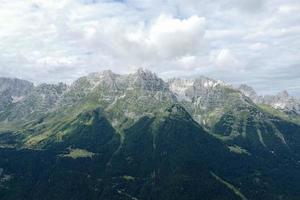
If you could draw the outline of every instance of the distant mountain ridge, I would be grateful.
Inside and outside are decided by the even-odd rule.
[[[24,80],[13,78],[0,78],[0,112],[4,110],[7,106],[13,103],[18,103],[16,102],[20,101],[34,88],[33,83]]]
[[[245,95],[251,99],[254,102],[258,104],[264,104],[269,105],[274,108],[277,109],[282,110],[286,112],[291,112],[296,114],[300,114],[300,99],[298,99],[289,95],[287,91],[282,91],[275,95],[266,95],[262,96],[258,95],[254,89],[247,85],[243,84],[241,85],[240,85],[238,89]]]
[[[275,200],[297,200],[300,196],[300,118],[297,108],[299,101],[285,93],[272,97],[261,97],[249,86],[243,85],[238,89],[221,81],[203,77],[191,79],[175,78],[165,81],[150,71],[139,69],[135,73],[124,75],[116,74],[109,70],[90,74],[80,78],[69,85],[63,83],[55,84],[42,84],[35,86],[30,82],[17,79],[0,79],[0,143],[0,198],[7,200],[49,200],[72,199],[153,200],[196,200],[200,199],[215,200]]]
[[[111,99],[111,104],[116,97],[120,98],[127,91],[134,90],[138,88],[145,90],[156,92],[157,98],[161,98],[164,94],[168,93],[170,99],[174,102],[186,102],[196,104],[195,99],[198,98],[198,107],[200,102],[202,109],[209,109],[211,99],[218,98],[220,104],[222,101],[222,95],[228,90],[234,90],[241,93],[252,100],[255,104],[266,104],[276,109],[300,115],[300,100],[290,96],[286,91],[274,96],[269,95],[265,96],[259,96],[253,88],[244,84],[237,88],[234,87],[219,80],[215,80],[201,76],[189,79],[181,78],[172,78],[167,81],[163,80],[149,70],[139,69],[134,74],[122,75],[116,74],[109,70],[91,74],[82,77],[74,81],[70,86],[63,83],[55,84],[48,84],[44,83],[34,87],[31,82],[18,79],[0,78],[0,112],[4,113],[10,120],[23,118],[35,112],[47,112],[62,106],[74,104],[95,91],[101,89],[105,94],[107,91],[106,97],[102,96],[101,98]],[[6,120],[3,114],[0,119]],[[13,116],[18,111],[18,117]]]
[[[285,93],[272,97],[268,96],[264,97],[259,97],[252,88],[246,85],[241,85],[238,89],[219,80],[215,80],[205,77],[190,79],[175,78],[165,81],[149,70],[138,69],[135,73],[124,75],[116,74],[109,70],[97,73],[93,73],[78,79],[70,85],[62,84],[43,84],[33,87],[24,94],[20,100],[16,102],[11,101],[0,114],[0,122],[5,126],[12,126],[11,124],[21,124],[40,119],[56,119],[73,117],[87,110],[101,108],[106,114],[107,119],[115,129],[121,132],[133,125],[143,117],[152,117],[161,114],[166,108],[176,104],[184,108],[194,120],[211,134],[231,145],[236,145],[247,150],[256,150],[272,152],[279,152],[286,148],[287,138],[294,135],[286,135],[285,131],[278,128],[277,123],[278,119],[300,125],[300,116],[297,109],[298,101]],[[37,138],[30,136],[25,144],[31,146],[37,145],[31,142]],[[39,138],[37,144],[41,143]]]

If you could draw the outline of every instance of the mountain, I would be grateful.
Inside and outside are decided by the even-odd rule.
[[[7,121],[11,121],[24,119],[28,119],[32,115],[34,116],[35,114],[42,113],[50,111],[56,107],[62,95],[67,89],[67,85],[62,83],[57,84],[41,84],[37,86],[32,88],[27,94],[21,97],[18,101],[14,101],[9,104],[6,107],[0,115],[0,119]]]
[[[295,114],[300,115],[300,100],[293,97],[289,95],[287,91],[284,91],[280,92],[276,95],[269,95],[261,96],[257,95],[257,94],[254,89],[244,84],[239,87],[240,91],[254,102],[258,104],[263,104],[271,106],[273,108],[287,112]]]
[[[201,77],[194,79],[190,80],[182,79],[173,79],[169,80],[169,84],[172,91],[177,97],[178,101],[182,103],[187,110],[191,113],[195,120],[204,125],[210,126],[210,123],[213,123],[215,117],[220,116],[227,108],[234,107],[232,106],[243,102],[243,97],[239,91],[235,90],[230,86],[220,81],[213,80],[205,77]]]
[[[31,87],[26,93],[18,94],[23,97],[6,105],[0,115],[0,196],[4,199],[131,199],[186,199],[231,200],[238,199],[295,200],[300,198],[300,171],[299,167],[300,157],[300,122],[297,112],[293,112],[289,107],[281,108],[272,106],[274,102],[296,99],[285,94],[268,102],[266,97],[259,97],[251,87],[244,85],[237,89],[226,83],[205,77],[198,77],[194,79],[175,78],[165,81],[150,71],[139,69],[136,73],[121,75],[108,71],[90,74],[80,78],[70,85],[62,84],[43,84],[36,86],[28,82]],[[11,81],[6,88],[16,87]]]
[[[282,121],[282,123],[292,123],[286,117],[282,119],[275,115],[269,113],[254,102],[255,96],[253,101],[247,97],[257,93],[251,88],[246,92],[234,89],[233,87],[222,82],[203,77],[193,80],[172,79],[169,83],[171,89],[176,95],[180,102],[199,124],[208,129],[210,133],[227,144],[247,151],[260,153],[285,154],[292,149],[298,149],[298,147],[287,143],[287,140],[298,140],[297,133],[292,132],[287,134],[288,130],[280,128],[278,121]]]
[[[27,81],[19,79],[4,78],[0,78],[0,112],[2,112],[8,106],[13,103],[15,103],[22,100],[33,88],[33,84]]]

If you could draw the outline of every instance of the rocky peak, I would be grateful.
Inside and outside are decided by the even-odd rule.
[[[133,72],[133,76],[137,79],[141,81],[155,81],[160,79],[157,75],[149,70],[141,68],[139,68],[134,74]]]
[[[201,76],[194,79],[175,78],[171,79],[168,81],[169,85],[171,91],[175,93],[178,99],[181,100],[192,101],[193,98],[207,95],[207,94],[215,91],[218,85],[219,86],[223,86],[226,84],[221,81],[212,79],[205,77]]]
[[[281,103],[293,100],[293,97],[289,96],[288,92],[286,91],[282,91],[275,95],[266,95],[262,97],[263,101],[263,103],[270,104],[278,103],[283,102]]]
[[[253,102],[258,103],[261,101],[261,97],[259,97],[254,89],[250,86],[245,84],[241,84],[238,88],[238,90],[242,92],[245,96],[250,98]]]
[[[296,112],[294,113],[300,114],[300,101],[289,95],[287,91],[283,91],[281,92],[280,92],[276,95],[275,96],[271,95],[264,96],[263,99],[263,103],[266,104],[270,105],[275,108],[277,109],[281,109],[285,111],[292,112]]]
[[[54,92],[60,94],[62,94],[66,89],[67,91],[68,86],[66,84],[59,82],[61,83],[55,84],[51,84],[43,83],[37,86],[35,89],[36,90],[41,93],[45,93]]]
[[[15,78],[0,78],[0,112],[4,110],[8,105],[12,103],[16,103],[22,100],[24,97],[25,96],[33,90],[34,86],[31,82]]]
[[[238,87],[240,91],[241,91],[247,96],[257,95],[255,90],[250,86],[245,84],[242,84]]]
[[[103,70],[105,71],[95,73],[91,73],[86,77],[89,82],[90,82],[93,87],[94,87],[104,82],[109,83],[114,82],[114,81],[118,75],[114,73],[110,70]]]
[[[157,78],[156,74],[151,71],[147,69],[142,68],[138,68],[138,69],[135,73],[136,75],[144,79],[148,79]]]
[[[95,88],[100,87],[104,87],[106,88],[115,90],[116,88],[116,80],[121,76],[119,75],[114,73],[110,70],[103,70],[105,71],[91,73],[78,79],[72,84],[70,88],[72,93],[79,93],[86,94],[94,90]]]
[[[283,99],[290,98],[290,97],[289,93],[285,90],[281,92],[280,92],[276,95],[277,97]]]
[[[34,88],[33,83],[32,83],[28,81],[15,78],[0,78],[0,95],[2,92],[9,91],[10,94],[16,96],[21,96],[26,94],[31,90]]]
[[[187,91],[192,88],[193,88],[194,84],[194,80],[190,79],[172,78],[174,79],[170,79],[168,82],[170,90],[174,93],[179,101],[186,100],[186,101],[190,101],[189,97],[187,95]]]
[[[114,73],[110,70],[103,70],[105,71],[90,73],[87,77],[92,80],[94,79],[95,80],[111,78],[113,78],[118,75]]]
[[[246,96],[250,98],[254,103],[265,104],[270,106],[276,109],[279,109],[288,112],[292,112],[298,114],[300,114],[300,101],[289,95],[287,91],[284,91],[280,92],[276,95],[271,95],[259,96],[253,88],[247,85],[243,84],[244,85],[240,85],[238,89]]]
[[[205,88],[213,88],[219,85],[225,85],[225,83],[219,80],[215,80],[207,77],[201,76],[200,76],[196,78],[194,82],[196,83],[194,84],[196,87]]]
[[[134,74],[129,75],[129,81],[131,82],[131,86],[134,88],[140,88],[146,90],[155,91],[159,91],[166,90],[168,87],[168,85],[160,78],[154,73],[146,69],[139,68]]]

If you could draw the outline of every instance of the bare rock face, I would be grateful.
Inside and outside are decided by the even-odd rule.
[[[175,93],[179,100],[189,101],[193,101],[193,99],[200,97],[201,97],[205,98],[206,96],[211,94],[218,90],[216,88],[225,86],[226,85],[222,81],[216,80],[211,79],[206,77],[199,77],[195,79],[188,79],[174,78],[169,80],[169,86],[171,91]]]
[[[289,95],[287,91],[283,91],[273,96],[272,95],[264,96],[263,99],[263,103],[266,104],[270,105],[274,108],[279,109],[284,111],[293,113],[298,114],[300,114],[300,100],[293,97]]]
[[[243,94],[251,99],[254,103],[261,104],[265,104],[270,106],[276,109],[284,111],[289,113],[300,114],[300,100],[293,97],[289,95],[287,91],[284,91],[280,92],[276,95],[271,95],[259,96],[253,88],[247,85],[242,84],[238,89],[243,93]]]
[[[138,88],[145,90],[152,91],[162,91],[167,89],[168,87],[168,85],[160,78],[154,73],[150,72],[152,71],[142,69],[138,69],[137,72],[129,76],[128,78],[131,79],[130,83],[131,87]]]
[[[110,199],[114,200],[127,199],[222,199],[226,200],[243,199],[300,199],[299,173],[300,153],[300,117],[286,112],[299,113],[299,101],[285,92],[272,96],[258,96],[254,89],[246,85],[236,88],[221,81],[203,77],[191,79],[174,78],[166,82],[150,71],[139,69],[136,73],[124,75],[116,74],[110,71],[90,74],[80,78],[69,86],[65,84],[42,84],[35,86],[29,82],[12,79],[0,79],[0,97],[2,108],[0,112],[0,192],[2,199],[52,199]]]
[[[30,82],[18,79],[0,78],[0,106],[1,120],[7,121],[11,121],[15,119],[21,119],[35,112],[46,112],[54,109],[61,98],[62,94],[68,89],[67,85],[63,83],[55,84],[47,84],[45,83],[35,86]]]
[[[90,74],[80,78],[75,81],[69,86],[63,83],[55,84],[42,84],[35,86],[30,82],[18,79],[0,78],[0,112],[5,113],[0,116],[0,121],[18,119],[23,118],[30,114],[38,112],[43,113],[57,109],[66,106],[73,106],[81,102],[87,106],[94,105],[98,105],[109,110],[115,109],[124,111],[129,116],[140,116],[140,113],[153,113],[161,108],[158,107],[166,104],[179,103],[183,104],[184,106],[197,122],[205,125],[210,123],[215,120],[228,110],[233,110],[252,106],[252,104],[266,104],[278,109],[286,112],[300,114],[300,105],[299,100],[292,97],[285,91],[274,96],[259,96],[253,88],[247,85],[241,85],[238,89],[221,81],[201,76],[191,79],[175,78],[165,81],[149,70],[139,69],[135,73],[124,75],[116,74],[109,70]]]
[[[241,84],[238,88],[244,95],[248,97],[253,101],[257,103],[259,103],[261,100],[261,98],[252,87],[245,84]]]
[[[244,95],[242,95],[240,91],[235,89],[231,86],[219,80],[215,80],[205,77],[200,76],[200,77],[193,79],[184,79],[176,78],[169,80],[169,84],[170,90],[174,93],[177,98],[179,102],[181,102],[197,122],[201,124],[206,125],[212,122],[216,118],[220,116],[228,109],[235,109],[240,104],[247,105],[248,103],[246,100]]]
[[[24,80],[13,78],[0,78],[0,112],[2,111],[8,106],[13,103],[16,103],[20,101],[34,88],[33,83]]]

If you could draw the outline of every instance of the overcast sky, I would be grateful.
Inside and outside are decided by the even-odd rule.
[[[157,73],[164,78],[175,76],[190,76],[203,75],[222,80],[233,84],[246,83],[252,86],[263,94],[275,93],[284,89],[295,95],[300,96],[300,0],[114,0],[0,0],[0,76],[18,77],[36,82],[56,82],[60,81],[69,82],[88,73],[106,69],[110,69],[118,73],[129,73],[140,67],[147,68]]]

